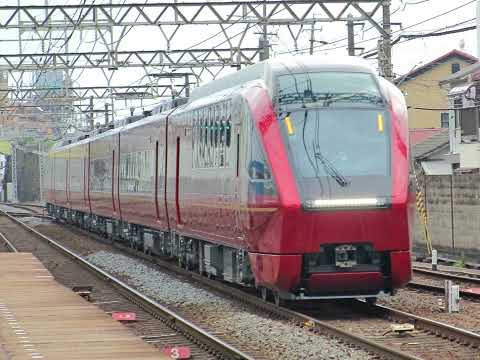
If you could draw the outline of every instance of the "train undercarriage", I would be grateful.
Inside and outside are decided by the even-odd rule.
[[[254,286],[254,279],[246,251],[211,243],[203,240],[187,237],[174,232],[162,231],[113,219],[53,205],[47,204],[48,213],[52,216],[63,221],[99,235],[150,255],[162,256],[175,259],[180,267],[203,274],[210,277],[244,286]]]

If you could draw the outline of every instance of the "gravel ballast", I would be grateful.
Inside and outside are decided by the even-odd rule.
[[[100,251],[85,257],[91,262],[125,279],[128,283],[159,302],[180,311],[190,319],[194,318],[195,322],[205,323],[217,333],[224,333],[243,342],[249,344],[251,348],[260,351],[272,359],[366,359],[372,358],[369,354],[361,350],[353,349],[335,340],[314,334],[302,328],[281,320],[273,320],[255,313],[244,306],[196,287],[176,277],[161,272],[147,265],[141,261],[130,257],[105,251]]]

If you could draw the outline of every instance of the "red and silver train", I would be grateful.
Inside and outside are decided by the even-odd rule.
[[[259,288],[264,297],[271,292],[277,301],[284,299],[355,297],[375,298],[405,285],[411,278],[409,219],[409,157],[407,111],[403,95],[394,85],[379,77],[360,58],[312,57],[267,60],[196,89],[187,103],[122,126],[56,146],[49,155],[49,180],[46,187],[48,209],[50,214],[152,254],[174,257],[182,266],[225,281]]]

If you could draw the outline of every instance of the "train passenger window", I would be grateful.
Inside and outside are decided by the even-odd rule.
[[[199,121],[198,127],[199,141],[201,143],[203,143],[204,134],[203,131],[203,110],[202,112],[202,116]]]
[[[210,115],[210,110],[209,108],[207,112],[207,110],[205,111],[204,126],[204,142],[205,146],[207,146],[208,138],[208,122]]]
[[[91,172],[91,177],[90,182],[92,191],[105,192],[111,191],[111,185],[112,175],[111,177],[112,165],[111,158],[103,158],[99,159],[93,159],[90,164]]]
[[[226,121],[226,143],[227,147],[230,147],[231,141],[231,118],[229,113],[227,120]]]
[[[215,113],[215,109],[213,106],[212,109],[210,116],[209,131],[209,136],[210,140],[209,144],[212,148],[213,144],[213,132]]]
[[[194,168],[223,168],[229,166],[229,154],[227,150],[230,146],[231,138],[231,125],[229,111],[230,102],[226,101],[218,104],[211,105],[202,109],[196,110],[191,114],[192,132],[192,163]]]
[[[217,109],[215,116],[215,147],[218,147],[218,137],[220,133],[220,120],[223,115],[222,107],[219,103],[216,107]]]
[[[224,118],[222,118],[220,122],[220,131],[219,138],[220,146],[223,146],[225,143],[225,125]]]

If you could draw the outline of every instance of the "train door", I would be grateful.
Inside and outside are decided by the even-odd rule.
[[[232,106],[232,131],[231,142],[232,140],[235,177],[234,183],[235,225],[235,236],[243,241],[245,232],[243,230],[245,226],[242,224],[245,222],[246,208],[246,202],[243,189],[245,186],[243,185],[245,176],[244,171],[245,166],[243,165],[245,161],[246,145],[248,139],[245,135],[245,120],[243,99],[241,97],[234,99]]]
[[[118,217],[121,221],[122,215],[120,199],[120,179],[121,175],[120,172],[121,144],[121,135],[119,132],[116,140],[117,146],[116,155],[114,152],[114,159],[116,165],[114,166],[116,170],[114,173],[114,183],[111,188],[114,189],[113,194],[114,200],[114,210],[118,215]]]
[[[155,150],[154,157],[155,161],[154,172],[154,184],[155,188],[154,193],[155,211],[156,217],[156,221],[159,221],[160,217],[159,202],[159,153],[159,143],[158,138],[155,143]]]
[[[114,148],[111,155],[112,167],[111,186],[112,190],[111,193],[112,209],[114,216],[117,214],[118,208],[116,202],[116,192],[117,194],[116,187],[116,158],[116,152],[115,148]]]
[[[241,200],[240,192],[241,186],[240,167],[241,159],[241,155],[240,151],[241,147],[241,134],[240,127],[235,126],[233,134],[234,146],[234,157],[235,165],[234,172],[235,170],[234,189],[234,196],[235,218],[235,233],[240,235],[240,222]]]
[[[86,163],[85,170],[84,172],[86,177],[85,181],[86,185],[86,194],[87,206],[91,214],[92,210],[91,206],[90,187],[91,189],[90,177],[91,165],[90,167],[91,161],[91,144],[89,141],[87,150]]]
[[[88,167],[87,169],[88,164],[88,160],[87,155],[88,157],[88,152],[85,152],[85,149],[83,152],[83,173],[82,171],[83,179],[83,186],[82,197],[84,206],[89,209],[88,197],[87,196],[88,188],[87,181],[87,177]]]
[[[50,153],[49,158],[50,156],[50,191],[49,198],[51,202],[51,203],[55,203],[55,158],[55,154],[54,153]]]
[[[155,190],[154,194],[155,198],[155,203],[156,223],[163,229],[169,229],[169,221],[167,212],[166,193],[166,179],[165,175],[166,161],[166,131],[165,126],[161,126],[158,133],[159,135],[154,144],[154,157],[155,161],[154,174],[155,181],[154,182]]]
[[[67,207],[71,209],[71,195],[70,186],[71,180],[70,181],[71,168],[70,170],[71,162],[70,160],[71,156],[71,149],[68,149],[65,154],[66,160],[66,191]]]
[[[181,137],[177,134],[176,141],[176,155],[175,159],[176,163],[175,170],[175,199],[176,215],[177,225],[181,225],[182,223],[181,217],[180,202],[180,185],[181,179],[180,168],[181,164],[180,160],[181,152]]]
[[[70,164],[70,149],[69,149],[64,152],[65,170],[65,175],[66,173],[65,180],[65,189],[66,207],[70,208],[70,191],[69,187],[70,181],[69,176],[70,178],[70,168],[69,170]]]

